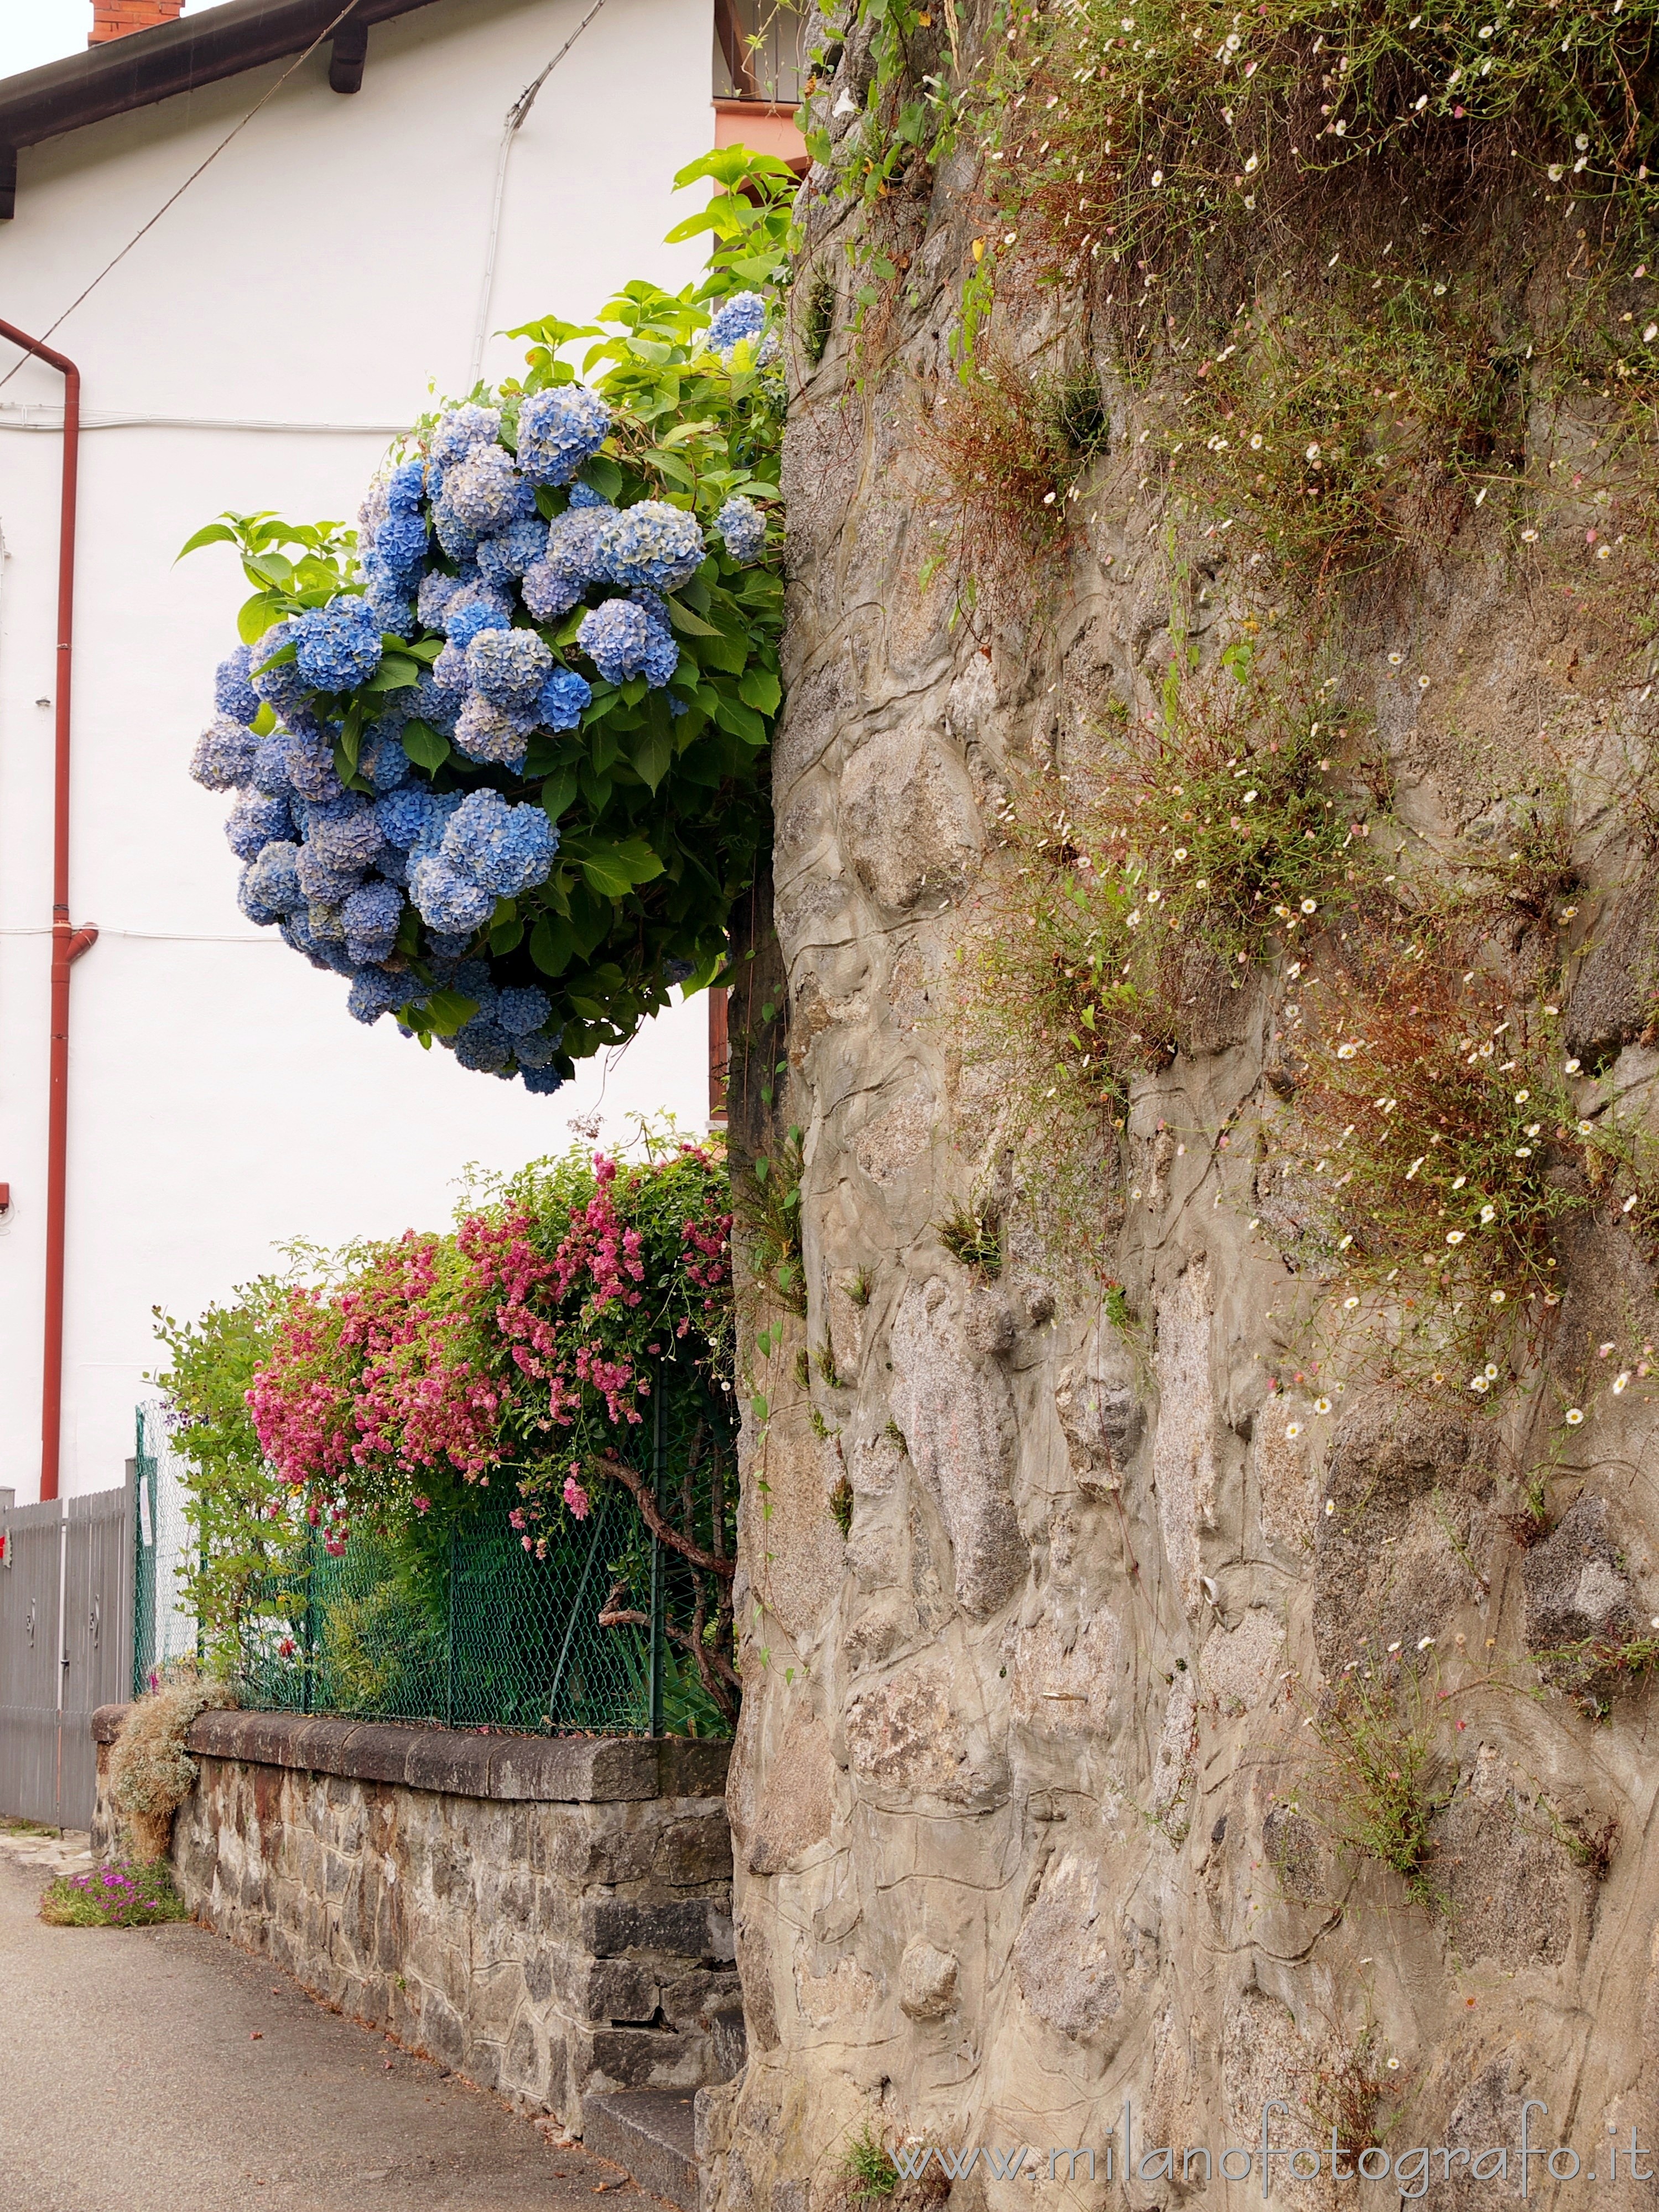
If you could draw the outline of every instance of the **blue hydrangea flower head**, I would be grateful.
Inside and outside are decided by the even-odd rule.
[[[448,702],[449,725],[445,734],[453,734],[454,719],[469,690],[465,649],[452,643],[444,646],[432,663],[428,680]]]
[[[475,1001],[480,1016],[494,1017],[498,995],[492,980],[488,960],[474,957],[459,964],[452,981],[453,988],[465,996]]]
[[[258,713],[261,702],[248,678],[250,647],[245,644],[239,646],[216,666],[213,702],[217,711],[240,723],[251,725]]]
[[[428,807],[422,826],[409,852],[410,866],[422,859],[437,857],[441,850],[444,833],[449,822],[462,803],[464,794],[459,792],[444,794],[428,794]]]
[[[251,861],[243,867],[239,878],[236,893],[237,906],[246,919],[256,927],[262,927],[271,926],[283,919],[280,912],[260,898],[256,878],[256,865]]]
[[[448,599],[442,611],[441,626],[449,641],[464,651],[474,637],[486,629],[505,629],[510,626],[513,603],[506,592],[479,580],[465,584]]]
[[[739,565],[747,565],[759,557],[765,545],[766,523],[763,512],[753,501],[739,495],[728,499],[714,519],[714,527],[722,538],[729,556]]]
[[[607,521],[602,543],[605,568],[611,579],[623,586],[671,591],[689,580],[704,559],[706,549],[702,531],[694,514],[663,501],[647,499],[623,511]]]
[[[335,769],[331,741],[325,739],[312,739],[289,734],[283,754],[286,775],[294,790],[304,799],[319,803],[328,803],[343,795],[343,787]]]
[[[380,629],[373,611],[359,593],[341,594],[323,608],[309,611],[295,620],[292,636],[298,649],[296,665],[307,689],[334,692],[347,691],[367,681],[379,665],[382,653]]]
[[[415,625],[414,603],[402,585],[377,565],[367,573],[363,600],[381,631],[407,637],[412,635]]]
[[[206,789],[221,792],[252,782],[261,742],[244,725],[222,711],[216,716],[197,743],[189,771],[193,779]]]
[[[355,1020],[368,1024],[393,1012],[418,994],[419,987],[409,975],[394,975],[377,965],[362,964],[354,974],[347,1003],[348,1011]]]
[[[569,611],[580,601],[585,588],[584,580],[574,569],[547,558],[540,558],[525,570],[522,579],[522,594],[526,605],[538,622],[551,621]]]
[[[678,669],[680,656],[678,644],[669,630],[653,621],[650,625],[651,633],[644,657],[643,671],[649,686],[654,690],[663,689],[672,681]]]
[[[474,933],[471,931],[456,933],[428,931],[428,947],[434,959],[442,960],[459,957],[472,944]]]
[[[470,684],[490,704],[522,713],[534,708],[539,691],[554,668],[553,657],[533,630],[508,629],[483,632],[472,639],[465,653]]]
[[[495,895],[454,872],[439,857],[425,857],[416,861],[410,871],[410,893],[422,917],[432,928],[448,933],[472,933],[483,926],[495,911]]]
[[[614,511],[614,504],[591,485],[584,482],[578,481],[572,485],[568,495],[568,512],[597,507]]]
[[[577,644],[593,661],[606,682],[620,684],[643,671],[655,628],[644,611],[631,601],[611,598],[586,615],[577,634]]]
[[[250,779],[252,787],[272,796],[286,796],[293,790],[287,773],[287,753],[291,737],[286,731],[278,729],[258,741],[252,761]]]
[[[432,521],[434,533],[444,553],[458,562],[470,562],[477,554],[479,533],[464,522],[446,500],[436,500],[432,509]]]
[[[513,458],[498,444],[477,447],[456,466],[446,471],[442,505],[466,528],[482,537],[503,531],[512,523],[535,515],[534,485],[516,468]]]
[[[483,578],[499,587],[507,587],[545,553],[548,526],[538,516],[533,514],[516,520],[500,533],[480,540],[477,561]]]
[[[343,902],[342,912],[347,949],[355,962],[362,965],[388,957],[394,946],[404,904],[402,895],[394,884],[374,881],[351,894]]]
[[[226,836],[237,859],[251,863],[268,843],[289,837],[293,826],[288,805],[283,799],[250,793],[240,799],[231,811],[225,825]]]
[[[510,805],[495,791],[483,790],[467,796],[445,831],[441,859],[447,866],[497,897],[514,896],[547,879],[558,848],[558,835],[544,811],[536,803]]]
[[[516,1038],[542,1028],[552,1009],[546,994],[535,985],[510,987],[500,993],[495,1017],[502,1029]]]
[[[252,896],[276,915],[289,915],[302,908],[309,902],[297,879],[298,845],[282,839],[267,844],[252,862],[243,878]]]
[[[522,1067],[544,1067],[550,1065],[561,1048],[563,1033],[562,1029],[556,1029],[550,1033],[543,1029],[514,1036],[514,1054]]]
[[[337,906],[358,888],[363,878],[362,870],[338,865],[309,839],[300,846],[296,864],[298,883],[311,906]],[[313,917],[313,934],[316,933],[316,922]]]
[[[456,721],[453,743],[468,757],[514,769],[520,768],[526,756],[529,734],[534,726],[533,718],[491,703],[477,691],[467,694]]]
[[[380,835],[388,845],[405,849],[415,844],[432,817],[435,802],[428,787],[417,784],[404,787],[376,802],[375,815]]]
[[[428,571],[421,581],[416,601],[417,612],[422,623],[429,629],[441,627],[443,612],[452,597],[461,586],[461,580],[450,576],[440,569]]]
[[[264,665],[276,653],[295,641],[296,619],[289,617],[272,626],[250,649],[250,684],[259,699],[281,714],[300,705],[310,687],[295,661],[272,666]]]
[[[402,787],[409,779],[412,767],[402,741],[403,716],[386,716],[365,731],[360,750],[359,766],[373,784],[377,793],[387,793]]]
[[[574,574],[584,586],[609,580],[610,572],[605,541],[610,525],[617,519],[618,511],[606,504],[574,508],[555,520],[549,528],[547,561]]]
[[[545,389],[526,398],[520,408],[517,434],[519,466],[533,483],[551,485],[571,483],[586,461],[599,450],[611,427],[611,410],[599,395],[580,382]]]
[[[526,1064],[520,1066],[520,1076],[526,1090],[539,1095],[552,1095],[563,1086],[565,1078],[550,1066],[538,1066]]]
[[[712,319],[706,337],[708,349],[724,356],[739,342],[756,339],[765,326],[767,309],[763,297],[751,290],[730,295]]]
[[[413,515],[419,513],[424,495],[424,470],[420,460],[416,459],[403,462],[392,470],[385,480],[386,505],[391,514]]]
[[[373,550],[391,574],[409,582],[418,576],[426,559],[428,531],[424,516],[419,511],[409,514],[389,514],[375,530],[373,539]]]
[[[538,725],[552,732],[577,728],[592,696],[590,684],[578,672],[559,665],[547,677],[538,696],[535,709]]]
[[[505,1032],[493,1023],[476,1020],[466,1024],[455,1036],[453,1048],[458,1064],[473,1072],[494,1073],[505,1067],[511,1053],[511,1042]]]
[[[337,868],[368,868],[374,865],[383,847],[375,803],[354,792],[326,807],[313,807],[307,825],[307,842]]]
[[[446,471],[465,459],[474,448],[495,443],[501,428],[501,410],[466,402],[441,414],[429,439],[429,457]]]

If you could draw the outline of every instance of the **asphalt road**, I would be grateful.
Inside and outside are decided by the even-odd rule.
[[[0,1854],[0,2209],[8,2212],[594,2212],[600,2191],[623,2212],[662,2212],[615,2168],[576,2149],[562,2149],[494,2098],[404,2052],[383,2036],[330,2014],[283,1972],[188,1923],[133,1931],[51,1928],[36,1917],[46,1868],[24,1865]]]

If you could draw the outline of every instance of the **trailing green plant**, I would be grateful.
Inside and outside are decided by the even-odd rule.
[[[848,1477],[843,1473],[830,1493],[829,1502],[830,1514],[844,1540],[849,1537],[855,1506],[855,1497]]]
[[[1339,1676],[1310,1717],[1325,1758],[1314,1785],[1324,1808],[1322,1817],[1342,1849],[1385,1867],[1400,1877],[1412,1902],[1435,1908],[1443,1901],[1430,1876],[1432,1816],[1450,1802],[1451,1789],[1435,1785],[1437,1711],[1434,1671],[1361,1662]]]
[[[842,2170],[848,2183],[850,2197],[856,2203],[866,2203],[892,2197],[901,2179],[896,2163],[869,2123],[850,2142],[842,2160]]]
[[[1350,735],[1333,684],[1305,688],[1259,675],[1246,648],[1233,655],[1228,672],[1203,684],[1173,668],[1155,728],[1109,723],[1094,760],[1078,759],[1075,775],[1036,777],[1008,808],[1002,825],[1015,859],[995,925],[981,939],[978,1012],[1022,1031],[1029,1109],[1062,1094],[1074,1116],[1121,1107],[1130,1075],[1170,1064],[1190,1006],[1236,987],[1342,911],[1372,873],[1370,812],[1346,797],[1336,757]]]
[[[1587,1717],[1604,1723],[1612,1717],[1613,1698],[1620,1690],[1641,1685],[1659,1674],[1659,1631],[1623,1637],[1602,1634],[1530,1654],[1542,1679],[1553,1687],[1567,1692]]]
[[[925,424],[923,447],[949,487],[948,529],[956,564],[981,589],[1016,589],[1071,540],[1073,508],[1091,463],[1106,448],[1109,432],[1097,378],[1091,368],[1033,373],[988,343],[963,362],[957,383],[944,385]]]
[[[1003,1264],[1001,1220],[994,1212],[979,1206],[959,1205],[938,1225],[939,1243],[963,1265],[984,1279],[992,1279],[1000,1274]]]
[[[1395,1364],[1486,1399],[1525,1371],[1561,1303],[1560,1234],[1571,1222],[1597,1217],[1628,1227],[1656,1200],[1656,1164],[1639,1139],[1577,1116],[1569,1085],[1578,1063],[1566,1059],[1552,1013],[1514,1002],[1492,978],[1472,972],[1459,985],[1427,936],[1410,940],[1381,928],[1365,959],[1353,948],[1301,982],[1301,1000],[1286,1009],[1289,1032],[1302,1039],[1295,1073],[1297,1124],[1325,1211],[1332,1261],[1353,1283],[1345,1307],[1368,1303],[1384,1326]]]
[[[1400,2100],[1405,2087],[1396,2075],[1392,2080],[1383,2064],[1376,2028],[1369,2022],[1355,2039],[1335,2039],[1335,2045],[1315,2069],[1304,2096],[1309,2113],[1322,2134],[1329,2129],[1344,2152],[1354,2156],[1371,2147],[1381,2147],[1392,2130],[1393,2120],[1383,2121],[1384,2105]]]
[[[972,96],[991,211],[963,313],[982,326],[987,267],[1012,298],[1035,282],[1067,285],[1112,331],[1120,367],[1150,398],[1139,435],[1172,479],[1303,584],[1321,586],[1408,547],[1442,543],[1496,489],[1514,535],[1597,563],[1626,542],[1651,558],[1645,491],[1654,476],[1659,328],[1653,289],[1656,125],[1644,94],[1656,17],[1652,3],[1567,10],[1544,0],[1493,12],[1471,5],[1414,11],[1411,0],[1360,0],[1334,18],[1303,0],[1277,0],[1243,15],[1214,0],[1144,0],[1126,12],[1099,0],[1015,10],[988,52]],[[1583,508],[1594,501],[1596,538],[1585,547]]]
[[[959,125],[959,103],[949,81],[951,70],[960,67],[962,31],[957,0],[854,0],[848,32],[870,34],[870,67],[860,107],[852,125],[838,137],[832,133],[826,102],[817,104],[845,48],[845,33],[811,52],[803,123],[807,152],[831,173],[836,191],[877,206],[902,184],[916,185],[918,172],[932,172],[951,152]]]
[[[625,284],[591,325],[543,318],[513,331],[530,343],[524,374],[444,406],[414,426],[371,487],[356,531],[229,513],[196,533],[184,549],[231,544],[252,586],[191,773],[210,788],[240,792],[228,833],[246,868],[238,895],[245,915],[351,983],[350,1012],[453,1047],[461,1065],[550,1092],[592,1052],[624,1040],[678,988],[701,988],[728,960],[727,923],[770,834],[766,752],[781,697],[777,647],[784,611],[778,482],[786,392],[769,319],[784,266],[793,175],[781,161],[730,147],[682,169],[677,184],[714,183],[713,199],[670,235],[711,239],[704,277],[674,292],[643,280]],[[586,341],[580,375],[566,353]]]
[[[776,1157],[758,1155],[738,1188],[736,1200],[745,1233],[745,1249],[751,1279],[758,1289],[793,1313],[805,1314],[806,1295],[801,1241],[802,1131],[792,1126]]]
[[[53,1926],[133,1928],[187,1920],[190,1912],[173,1884],[169,1866],[164,1859],[146,1863],[113,1859],[85,1873],[55,1876],[42,1895],[39,1916]]]

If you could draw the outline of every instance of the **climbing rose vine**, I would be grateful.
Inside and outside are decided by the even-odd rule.
[[[731,1214],[725,1163],[715,1149],[656,1139],[640,1162],[580,1154],[527,1168],[461,1217],[451,1235],[416,1234],[355,1250],[332,1281],[290,1287],[246,1397],[258,1443],[284,1495],[338,1553],[359,1521],[383,1528],[463,1510],[472,1490],[508,1482],[516,1493],[511,1517],[526,1548],[542,1553],[565,1515],[581,1521],[611,1455],[639,1461],[633,1440],[664,1377],[731,1406]]]
[[[714,181],[711,204],[669,235],[713,234],[705,280],[677,294],[634,282],[586,328],[550,319],[513,333],[532,340],[526,375],[428,417],[403,440],[370,488],[355,530],[228,514],[185,547],[233,542],[256,589],[239,617],[242,641],[217,669],[214,717],[197,746],[191,773],[210,790],[235,792],[226,834],[241,862],[240,910],[317,965],[349,980],[349,1012],[446,1045],[465,1067],[554,1091],[584,1055],[625,1038],[678,987],[706,984],[726,961],[727,919],[767,833],[764,757],[781,697],[776,645],[782,617],[776,485],[785,392],[771,321],[793,179],[783,163],[731,148],[691,165],[676,182]],[[562,352],[589,337],[580,375]]]

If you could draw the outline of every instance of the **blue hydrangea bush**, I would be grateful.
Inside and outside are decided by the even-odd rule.
[[[552,1092],[585,1055],[624,1039],[672,993],[717,977],[727,957],[727,920],[769,833],[765,755],[781,701],[777,648],[782,611],[778,467],[785,395],[772,324],[793,179],[783,163],[730,148],[690,166],[676,183],[714,182],[710,204],[669,236],[713,235],[704,281],[677,293],[630,283],[591,327],[548,319],[511,333],[531,341],[526,375],[425,417],[395,449],[368,491],[356,526],[287,524],[271,514],[222,515],[185,545],[234,543],[256,592],[240,611],[240,642],[222,664],[191,773],[209,789],[235,793],[227,824],[244,915],[348,983],[347,1011],[451,1048],[462,1066]],[[562,356],[588,338],[580,371]]]

